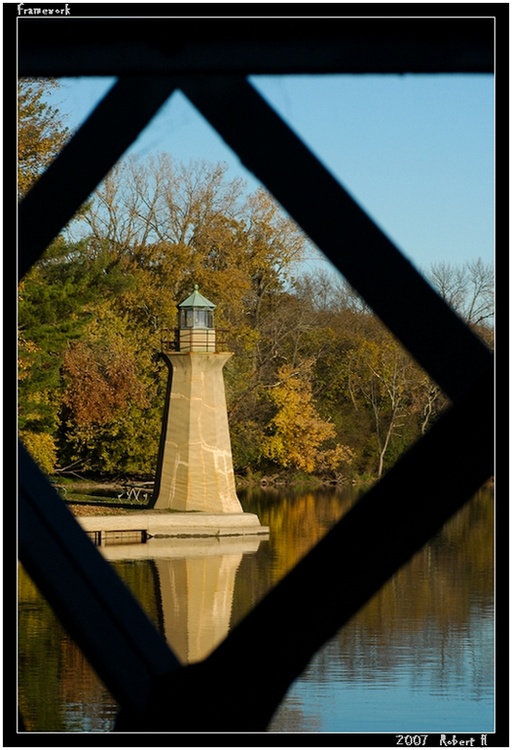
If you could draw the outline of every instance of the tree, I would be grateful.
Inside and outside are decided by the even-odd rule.
[[[350,463],[353,455],[347,446],[337,445],[325,447],[326,442],[335,437],[334,425],[327,419],[322,419],[316,410],[313,399],[310,380],[311,372],[310,363],[305,363],[301,372],[289,366],[282,366],[278,371],[278,382],[269,391],[269,397],[276,410],[269,424],[269,434],[263,446],[264,455],[283,467],[294,467],[307,473],[337,471],[343,462]]]
[[[59,412],[62,394],[61,368],[64,352],[81,338],[87,324],[94,316],[94,299],[105,291],[105,282],[100,286],[97,282],[94,268],[83,263],[79,246],[69,246],[62,240],[55,242],[55,250],[50,258],[45,258],[34,265],[19,284],[18,293],[18,421],[21,439],[34,448],[41,443],[47,446],[50,440],[55,440],[59,426]]]
[[[484,264],[480,257],[475,261],[469,261],[460,266],[444,262],[433,264],[429,275],[432,283],[442,298],[461,316],[463,320],[488,342],[494,316],[494,271],[492,266]]]
[[[36,288],[28,278],[20,286],[19,300],[20,320],[18,355],[19,379],[19,429],[21,438],[43,470],[51,473],[56,466],[57,450],[54,436],[58,406],[57,368],[50,353],[46,351],[43,342],[27,319],[30,315],[31,297]],[[48,104],[44,98],[49,89],[59,85],[53,79],[21,79],[18,84],[18,200],[23,197],[61,149],[69,136],[68,130],[64,126],[59,112]],[[35,312],[34,322],[45,318],[45,308],[35,303],[32,308]],[[48,289],[38,289],[40,300]],[[37,269],[32,276],[32,282],[38,275]]]
[[[227,180],[227,165],[213,165],[206,162],[196,162],[186,167],[177,163],[166,153],[145,161],[135,156],[118,163],[96,192],[90,209],[79,226],[87,232],[91,253],[102,256],[106,273],[118,266],[137,277],[138,282],[132,293],[119,300],[127,310],[136,308],[154,324],[172,327],[175,323],[175,304],[198,284],[206,295],[215,300],[221,315],[218,325],[225,325],[228,329],[246,322],[247,305],[254,286],[254,275],[275,261],[275,250],[267,250],[267,260],[254,250],[254,231],[261,231],[262,218],[255,216],[258,204],[250,206],[243,194],[244,186],[240,180]]]
[[[161,417],[157,407],[163,407],[163,390],[159,388],[158,371],[153,358],[154,350],[138,332],[132,331],[128,321],[118,316],[110,300],[96,307],[96,317],[88,326],[81,340],[67,350],[63,358],[62,373],[64,387],[61,403],[61,426],[59,432],[61,455],[66,463],[80,461],[84,469],[107,475],[120,473],[140,475],[153,472],[155,468]]]
[[[45,101],[45,95],[50,89],[58,87],[58,82],[53,79],[42,79],[26,78],[20,80],[18,84],[18,197],[22,198],[41,174],[60,151],[69,137],[69,130],[64,126],[60,112]]]
[[[216,327],[220,338],[228,342],[235,355],[226,367],[225,373],[234,452],[245,467],[259,458],[258,440],[248,445],[247,414],[262,413],[264,387],[275,380],[276,361],[274,355],[281,335],[289,337],[290,314],[284,316],[281,334],[276,330],[276,308],[286,296],[283,289],[294,263],[300,259],[305,242],[304,235],[290,219],[284,216],[273,199],[261,189],[247,198],[242,182],[227,180],[226,166],[197,162],[187,167],[176,163],[167,153],[147,160],[132,157],[119,163],[99,188],[81,225],[89,231],[86,241],[90,259],[102,267],[104,278],[116,276],[133,281],[118,292],[112,302],[118,314],[126,317],[135,328],[146,331],[146,344],[152,343],[157,351],[159,330],[176,326],[176,306],[198,283],[202,293],[216,303]],[[264,422],[258,418],[259,429],[250,430],[253,436],[263,436]]]
[[[394,338],[378,324],[374,329],[373,336],[361,338],[357,346],[349,353],[347,386],[356,411],[362,401],[369,410],[373,418],[374,431],[373,435],[377,449],[377,460],[376,473],[379,478],[384,471],[385,459],[393,440],[407,427],[411,428],[411,420],[418,408],[415,394],[419,380],[419,370],[408,354]]]
[[[76,461],[96,473],[144,475],[154,473],[168,372],[158,357],[165,329],[175,329],[178,305],[198,283],[202,293],[216,304],[215,318],[218,337],[234,354],[224,371],[235,470],[260,471],[272,462],[274,466],[346,477],[380,474],[417,436],[426,431],[446,402],[438,387],[416,365],[345,282],[326,275],[304,276],[298,263],[308,251],[308,238],[263,189],[246,196],[244,184],[227,179],[227,166],[198,162],[188,166],[178,165],[168,154],[148,159],[133,156],[119,163],[103,182],[80,217],[31,269],[19,289],[20,429],[44,465],[62,467]],[[492,303],[492,274],[477,262],[460,269],[445,267],[433,269],[442,294],[482,333],[490,330]]]

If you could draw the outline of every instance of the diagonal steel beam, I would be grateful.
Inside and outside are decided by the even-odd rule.
[[[491,359],[489,350],[452,311],[386,236],[245,79],[233,76],[180,78],[180,88],[236,153],[245,165],[269,190],[287,211],[341,272],[428,373],[433,377],[451,399],[459,398],[485,370]]]
[[[304,669],[318,649],[342,627],[464,504],[494,472],[494,426],[493,371],[492,367],[488,373],[386,474],[246,617],[205,661],[157,680],[147,715],[120,712],[117,731],[264,731],[290,685]]]
[[[170,95],[175,87],[173,81],[166,77],[139,77],[118,81],[55,160],[35,184],[20,205],[18,217],[18,277],[22,278],[31,266],[76,213],[89,196]]]
[[[21,443],[19,449],[18,549],[20,561],[117,701],[129,710],[137,710],[148,701],[153,681],[166,671],[181,668],[180,663],[113,569],[89,539],[42,472],[38,468]]]

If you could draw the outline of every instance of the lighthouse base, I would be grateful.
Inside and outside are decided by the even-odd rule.
[[[222,368],[232,353],[179,352],[163,356],[171,371],[171,387],[167,405],[163,433],[162,454],[157,473],[155,510],[166,509],[181,511],[200,511],[208,513],[244,513],[236,493]]]

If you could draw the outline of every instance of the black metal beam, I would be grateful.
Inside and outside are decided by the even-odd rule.
[[[261,17],[261,5],[243,17],[211,15],[202,17],[170,16],[163,13],[163,17],[130,17],[106,17],[109,11],[102,5],[102,18],[50,17],[22,17],[18,18],[19,72],[21,76],[64,76],[87,75],[110,76],[187,73],[288,74],[327,73],[492,73],[494,69],[494,19],[492,15],[471,17],[423,17],[361,17],[346,15],[287,17]],[[79,13],[79,6],[73,9],[74,14]]]

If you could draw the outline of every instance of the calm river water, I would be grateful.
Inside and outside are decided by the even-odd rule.
[[[492,733],[494,729],[494,607],[493,500],[491,491],[483,490],[316,655],[307,669],[292,687],[270,725],[269,732],[420,733]],[[271,527],[266,540],[150,540],[147,545],[113,546],[101,548],[183,662],[202,659],[281,577],[302,557],[357,500],[353,491],[280,492],[261,490],[239,493],[244,510],[257,513],[263,525]],[[19,704],[28,730],[54,732],[111,732],[117,705],[58,622],[25,573],[19,569]],[[332,571],[334,597],[337,572]]]

